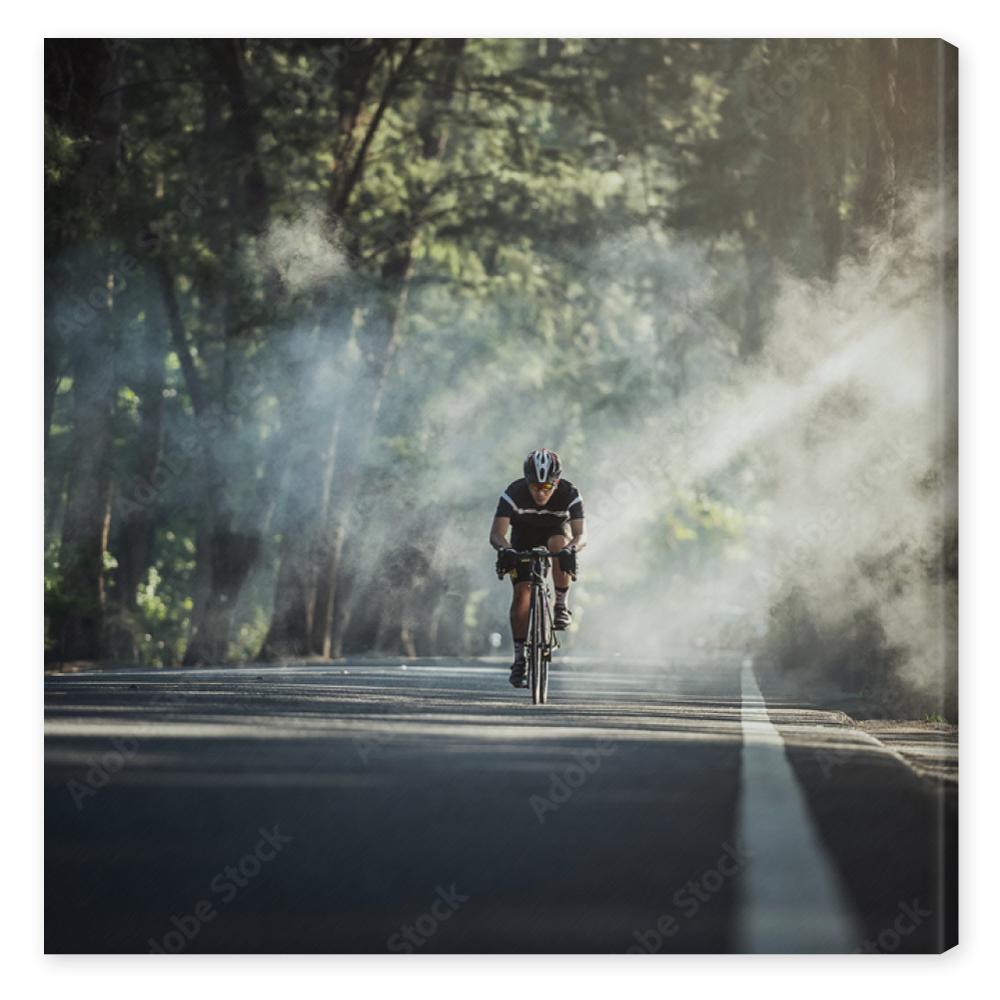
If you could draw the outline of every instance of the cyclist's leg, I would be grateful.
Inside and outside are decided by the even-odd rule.
[[[531,588],[530,581],[514,582],[510,618],[512,636],[515,642],[524,642],[527,637],[528,623],[530,608]]]
[[[555,601],[553,611],[556,628],[561,630],[569,627],[572,618],[566,603],[571,580],[570,575],[562,570],[557,561],[553,559],[552,564],[553,583],[555,590]],[[570,541],[569,535],[561,534],[550,536],[546,544],[550,551],[555,552],[561,551]]]
[[[531,591],[531,585],[529,581],[518,582],[512,578],[513,590],[510,618],[514,647],[514,660],[511,667],[510,683],[516,687],[526,686],[525,642],[529,626]]]
[[[560,568],[558,561],[554,560],[552,562],[553,581],[556,588],[560,590],[564,590],[568,588],[572,578]],[[550,552],[556,552],[560,551],[568,545],[570,540],[568,536],[559,533],[548,538],[546,544]]]

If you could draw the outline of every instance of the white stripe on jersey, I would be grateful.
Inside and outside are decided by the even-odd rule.
[[[570,509],[558,510],[547,508],[536,509],[532,508],[522,508],[518,507],[506,492],[502,492],[500,499],[506,501],[515,513],[522,515],[534,514],[539,515],[547,514],[569,518],[570,516]],[[582,503],[582,497],[578,496],[569,504],[569,509],[578,503]]]

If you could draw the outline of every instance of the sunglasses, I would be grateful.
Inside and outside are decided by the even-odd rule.
[[[543,492],[549,492],[554,489],[556,484],[552,482],[546,483],[538,483],[532,484],[535,488]]]

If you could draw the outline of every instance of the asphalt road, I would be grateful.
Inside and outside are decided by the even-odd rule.
[[[520,952],[941,951],[956,941],[956,786],[919,777],[896,755],[837,716],[782,697],[741,655],[719,653],[666,664],[563,662],[554,673],[549,706],[532,707],[527,692],[512,690],[500,662],[315,666],[181,671],[132,670],[45,678],[45,933],[47,952]]]

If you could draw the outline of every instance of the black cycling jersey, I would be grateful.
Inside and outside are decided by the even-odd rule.
[[[511,544],[513,548],[521,550],[545,544],[548,538],[554,535],[567,534],[569,521],[584,518],[583,502],[578,490],[568,479],[561,479],[546,504],[537,504],[532,496],[526,479],[522,478],[509,484],[499,499],[495,517],[509,517],[512,525]]]

